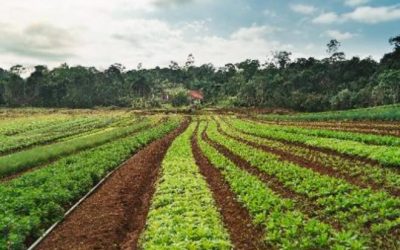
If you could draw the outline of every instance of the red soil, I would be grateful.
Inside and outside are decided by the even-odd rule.
[[[264,232],[262,228],[254,226],[248,212],[235,198],[235,193],[231,191],[230,187],[225,181],[220,171],[212,165],[202,152],[198,145],[196,134],[192,138],[192,148],[194,157],[202,175],[204,176],[212,192],[213,196],[222,215],[223,221],[229,232],[231,240],[234,245],[235,249],[251,250],[254,249],[269,249],[262,241],[264,234]]]
[[[74,211],[41,243],[37,249],[136,249],[139,237],[144,227],[152,196],[155,190],[154,185],[158,177],[160,166],[163,158],[168,148],[172,142],[180,133],[186,129],[189,121],[186,121],[177,129],[165,137],[150,144],[142,150],[137,153],[122,166],[93,194],[89,197]]]

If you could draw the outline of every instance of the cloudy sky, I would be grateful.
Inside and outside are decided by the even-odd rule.
[[[7,68],[16,64],[32,65],[43,64],[53,67],[65,62],[72,65],[77,64],[102,68],[114,63],[121,63],[130,68],[134,68],[141,62],[146,69],[157,65],[167,66],[171,60],[183,63],[190,52],[194,54],[197,65],[210,62],[218,66],[231,62],[237,62],[249,58],[265,61],[272,51],[281,50],[291,51],[294,57],[314,56],[320,58],[325,56],[325,45],[330,39],[335,38],[342,42],[342,48],[348,56],[357,55],[363,57],[371,56],[378,60],[386,52],[391,50],[387,38],[400,34],[400,5],[398,0],[298,0],[291,1],[259,0],[89,0],[0,0],[0,67]]]

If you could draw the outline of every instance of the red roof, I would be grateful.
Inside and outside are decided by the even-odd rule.
[[[200,91],[191,90],[188,92],[188,96],[189,96],[194,99],[201,100],[203,100],[204,97],[202,92]]]

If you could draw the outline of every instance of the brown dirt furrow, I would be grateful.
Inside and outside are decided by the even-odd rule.
[[[328,122],[308,121],[269,121],[254,117],[248,117],[247,119],[256,121],[267,124],[284,125],[305,126],[328,127],[332,127],[355,128],[368,129],[387,130],[400,131],[400,122],[390,122],[370,121],[369,123],[353,121],[354,122],[348,121],[347,122],[341,121]]]
[[[229,184],[225,182],[224,178],[219,170],[212,165],[204,155],[199,147],[196,136],[197,130],[192,139],[192,149],[196,163],[199,167],[201,173],[205,178],[212,192],[213,196],[222,215],[223,221],[229,232],[231,240],[234,245],[235,249],[251,250],[254,249],[269,249],[263,242],[264,232],[262,228],[254,225],[248,212],[235,198],[235,193],[230,189]]]
[[[138,240],[141,232],[144,227],[152,196],[155,190],[154,185],[158,177],[160,166],[163,158],[171,143],[188,125],[188,119],[180,125],[180,127],[166,136],[151,143],[132,157],[112,175],[104,183],[97,191],[90,196],[75,210],[41,243],[37,249],[136,249]]]
[[[400,173],[400,169],[395,167],[388,166],[384,166],[376,160],[370,159],[365,157],[354,155],[343,153],[337,151],[332,149],[308,145],[300,142],[293,142],[283,139],[278,139],[273,137],[267,136],[261,136],[250,132],[239,130],[242,133],[253,136],[279,142],[298,147],[302,147],[306,149],[323,153],[342,158],[351,161],[356,161],[360,163],[364,163],[378,168],[390,168],[390,170],[396,172],[396,173]],[[228,120],[224,118],[224,122],[228,124],[230,124]]]
[[[330,224],[334,229],[340,230],[341,226],[339,222],[333,219],[328,219],[320,218],[319,214],[322,214],[321,210],[324,209],[310,200],[305,196],[301,195],[286,187],[275,177],[264,172],[253,166],[248,162],[232,152],[224,146],[210,139],[206,132],[202,134],[202,138],[208,143],[215,148],[223,155],[231,160],[236,166],[249,173],[256,176],[268,186],[272,190],[283,198],[289,199],[293,200],[297,209],[305,214],[310,217],[313,217],[319,219],[325,223]]]
[[[309,122],[308,123],[304,122],[290,122],[278,121],[274,122],[266,121],[255,118],[249,118],[247,120],[259,123],[271,125],[280,125],[292,127],[299,127],[309,129],[319,129],[330,130],[340,132],[349,132],[356,133],[371,134],[383,136],[387,136],[400,137],[400,130],[395,128],[375,127],[371,127],[359,126],[355,123],[349,125],[345,125],[341,123],[324,124],[320,124]]]
[[[223,131],[218,126],[218,132],[225,136],[233,139],[250,146],[278,156],[280,160],[294,163],[303,167],[314,171],[318,173],[339,179],[342,179],[356,186],[363,188],[370,188],[373,190],[382,190],[382,185],[379,184],[372,181],[366,181],[361,179],[356,176],[351,176],[346,174],[342,172],[339,172],[329,166],[325,166],[318,163],[299,156],[294,155],[289,152],[270,147],[266,145],[256,143],[237,137],[228,134]],[[393,195],[400,196],[400,189],[386,189],[383,191],[386,191]]]
[[[240,130],[242,133],[254,136],[284,143],[291,145],[298,146],[325,153],[344,158],[350,160],[356,160],[360,162],[364,163],[383,168],[383,167],[378,161],[374,160],[364,157],[353,155],[343,153],[336,151],[332,149],[324,148],[313,146],[307,145],[303,143],[297,142],[292,142],[287,140],[274,138],[273,137],[265,136],[260,136],[256,134]]]

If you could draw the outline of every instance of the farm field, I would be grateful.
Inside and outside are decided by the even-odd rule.
[[[400,125],[395,112],[382,116],[369,110],[350,111],[345,115],[327,115],[315,113],[313,117],[302,114],[296,116],[224,114],[210,112],[194,114],[157,114],[147,115],[125,110],[0,109],[0,249],[292,249],[400,249]]]

